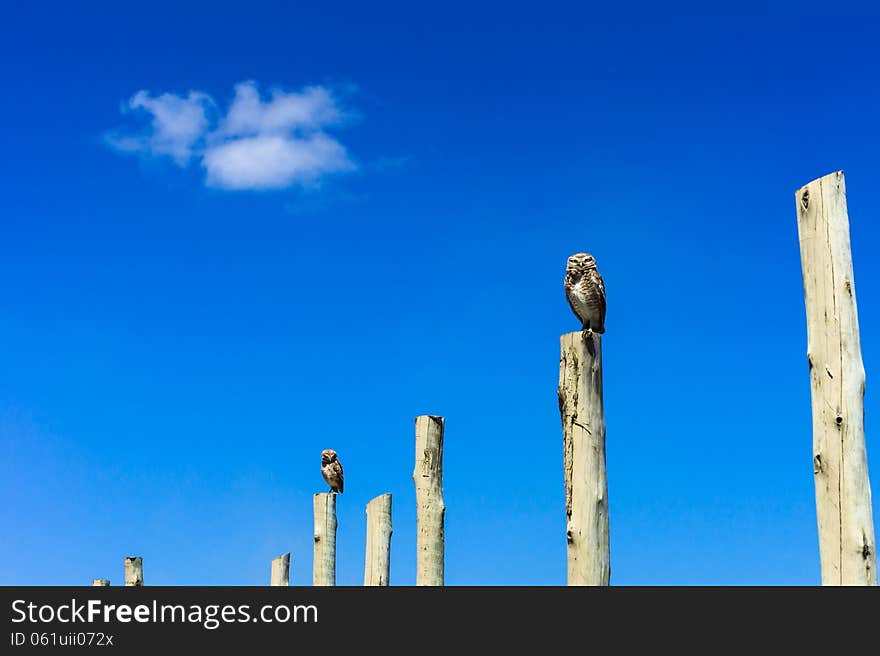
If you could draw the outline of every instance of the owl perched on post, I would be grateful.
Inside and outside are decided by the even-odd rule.
[[[582,323],[583,330],[603,334],[606,309],[606,301],[604,283],[602,278],[597,269],[595,259],[589,253],[576,253],[568,258],[566,266],[566,274],[564,284],[566,297],[574,313]]]
[[[321,456],[322,464],[321,469],[322,475],[325,481],[330,487],[332,493],[342,493],[344,480],[343,473],[343,469],[335,451],[331,449],[323,450]]]

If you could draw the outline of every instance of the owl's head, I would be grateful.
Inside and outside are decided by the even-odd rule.
[[[327,449],[322,451],[321,457],[322,461],[322,465],[326,465],[331,463],[337,460],[337,453],[331,449]]]
[[[577,253],[570,256],[567,261],[566,268],[566,273],[582,273],[591,269],[596,269],[596,262],[593,256],[588,253]]]

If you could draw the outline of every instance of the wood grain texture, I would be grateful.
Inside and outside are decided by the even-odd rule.
[[[271,565],[270,586],[289,586],[290,574],[290,553],[288,552],[272,560]]]
[[[563,454],[566,512],[567,574],[568,585],[608,585],[610,581],[610,550],[605,449],[605,427],[603,403],[601,339],[599,334],[579,331],[562,335],[558,392],[559,407],[563,431]]]
[[[316,493],[313,500],[314,518],[313,586],[336,586],[336,538],[337,528],[336,503],[337,493]]]
[[[811,385],[813,440],[813,460],[822,585],[877,585],[876,546],[874,534],[864,428],[864,406],[865,374],[861,352],[844,175],[839,171],[813,181],[795,192],[807,322],[807,351]]]
[[[444,582],[445,509],[442,491],[443,445],[445,423],[443,417],[423,415],[416,418],[416,433],[415,466],[413,474],[417,505],[417,567],[416,586],[442,586]]]
[[[124,585],[128,587],[139,587],[144,585],[143,572],[143,561],[142,557],[126,557],[124,563]]]
[[[369,502],[366,507],[367,527],[364,581],[364,586],[390,586],[390,552],[392,532],[392,496],[389,492],[376,497]]]

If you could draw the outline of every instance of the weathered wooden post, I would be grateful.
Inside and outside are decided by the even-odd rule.
[[[568,585],[608,585],[610,580],[610,551],[605,446],[605,428],[603,404],[601,336],[595,333],[578,331],[562,335],[558,395],[563,431],[564,474],[566,503],[567,575]]]
[[[272,560],[271,567],[270,586],[289,586],[290,553],[288,552]]]
[[[444,429],[444,421],[442,417],[425,415],[416,417],[416,437],[415,466],[413,474],[417,505],[417,567],[416,586],[442,586],[444,582],[444,536],[445,506],[442,494],[442,464]]]
[[[124,563],[124,585],[130,587],[139,587],[144,585],[143,574],[143,561],[142,557],[126,557]]]
[[[93,579],[92,586],[95,587],[106,587],[110,586],[110,581],[107,579]]]
[[[373,498],[366,507],[367,525],[364,586],[388,586],[390,582],[390,550],[392,531],[392,521],[391,514],[392,496],[389,492]]]
[[[314,495],[314,539],[313,586],[334,586],[336,582],[336,535],[337,529],[336,506],[336,493],[318,493]]]
[[[867,467],[863,404],[865,376],[861,353],[844,175],[839,171],[813,181],[796,191],[797,218],[807,321],[807,351],[811,385],[813,436],[813,460],[822,583],[826,585],[877,585],[876,546],[873,524],[870,487]]]

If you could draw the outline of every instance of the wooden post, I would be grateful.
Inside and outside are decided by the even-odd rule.
[[[143,574],[143,561],[142,557],[126,557],[124,564],[124,585],[130,587],[139,587],[144,585]]]
[[[822,585],[877,585],[875,543],[864,429],[864,405],[865,374],[861,353],[844,175],[840,170],[813,181],[795,192],[807,322],[807,351],[811,385],[813,437],[813,460]]]
[[[290,553],[289,552],[272,560],[271,565],[271,569],[270,586],[289,586]]]
[[[95,587],[106,587],[110,586],[110,581],[106,579],[93,579],[92,586]]]
[[[388,586],[390,582],[390,551],[392,531],[392,523],[391,512],[392,496],[389,492],[371,500],[366,507],[367,527],[364,586]]]
[[[610,580],[610,551],[605,446],[605,428],[603,402],[601,336],[595,333],[578,331],[562,335],[558,395],[563,431],[564,474],[566,507],[567,571],[568,585],[608,585]]]
[[[444,537],[445,507],[442,494],[442,468],[444,421],[442,417],[425,415],[416,417],[416,437],[415,466],[413,474],[417,505],[417,567],[416,586],[442,586],[444,582]]]
[[[334,586],[336,582],[336,535],[337,529],[336,506],[336,493],[316,493],[314,497],[314,539],[313,586]]]

